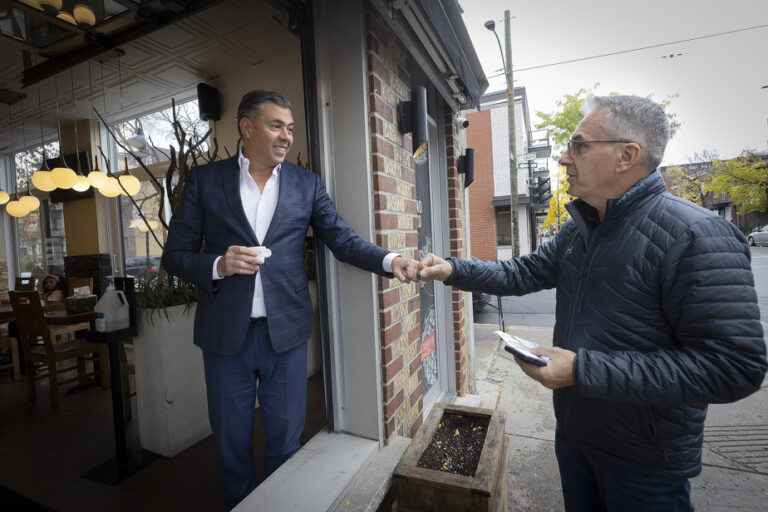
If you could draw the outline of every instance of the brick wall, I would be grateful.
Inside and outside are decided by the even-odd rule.
[[[417,228],[418,224],[415,178],[411,135],[400,135],[396,122],[396,108],[399,101],[410,100],[409,54],[373,9],[369,9],[367,20],[367,50],[370,124],[375,217],[377,244],[408,257],[416,257],[418,244]],[[415,284],[404,285],[395,279],[378,278],[379,296],[385,437],[395,434],[412,436],[421,424],[423,411],[424,378],[420,355],[420,337],[421,331],[419,289]],[[450,199],[452,253],[462,248],[463,211],[460,197]],[[464,389],[466,377],[466,328],[458,328],[456,332],[457,381],[461,383],[460,391]],[[455,196],[457,176],[454,157],[453,124],[448,121],[448,138],[449,186]],[[454,323],[464,321],[463,304],[460,300],[452,309]]]
[[[449,235],[451,256],[459,258],[467,258],[464,235],[465,231],[464,178],[458,171],[458,156],[464,154],[465,145],[459,136],[457,127],[452,112],[447,112],[445,121],[447,157],[449,224]],[[451,306],[454,337],[454,354],[456,378],[456,390],[459,395],[466,393],[472,386],[468,379],[470,374],[469,367],[469,356],[467,310],[464,291],[452,290],[451,294],[452,302]]]
[[[469,190],[471,256],[486,260],[497,260],[497,239],[495,210],[492,203],[494,195],[494,184],[491,119],[491,113],[488,109],[484,111],[467,113],[467,118],[470,123],[467,129],[467,145],[475,149],[474,181]]]

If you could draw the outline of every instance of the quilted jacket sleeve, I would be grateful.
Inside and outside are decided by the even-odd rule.
[[[710,217],[691,226],[689,234],[678,240],[666,256],[662,287],[662,308],[678,345],[674,348],[645,353],[628,351],[607,353],[581,349],[578,353],[574,369],[577,388],[581,395],[621,401],[676,404],[728,403],[743,398],[759,389],[766,372],[766,348],[750,263],[750,253],[742,235],[728,222],[717,217]]]
[[[453,269],[452,274],[444,284],[464,290],[475,291],[497,295],[522,295],[555,287],[557,283],[557,267],[558,249],[572,232],[572,226],[561,231],[559,235],[552,240],[541,244],[534,253],[503,261],[462,260],[455,258],[447,258]]]

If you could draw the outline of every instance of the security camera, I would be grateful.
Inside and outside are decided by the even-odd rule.
[[[465,129],[470,125],[469,121],[466,117],[460,116],[458,117],[457,118],[457,122],[460,128]]]

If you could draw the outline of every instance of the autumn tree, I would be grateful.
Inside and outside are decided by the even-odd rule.
[[[714,160],[711,177],[706,187],[707,191],[719,195],[723,194],[729,197],[738,211],[743,214],[754,212],[763,212],[768,210],[768,166],[765,160],[751,152],[744,152],[740,157],[728,160]]]
[[[534,126],[538,129],[548,129],[554,141],[554,155],[559,155],[578,126],[584,116],[583,111],[586,101],[600,85],[596,84],[592,89],[582,88],[575,93],[566,95],[556,102],[557,110],[551,113],[535,112],[542,121]],[[547,221],[551,221],[550,226],[556,226],[557,228],[571,218],[564,206],[573,198],[568,193],[568,184],[564,169],[559,169],[562,177],[558,182],[558,188],[552,194],[547,215]],[[676,115],[668,110],[674,95],[658,103],[666,109],[672,135],[680,127],[680,123],[677,119]],[[619,93],[610,93],[609,95],[616,95]],[[652,100],[652,94],[647,97]]]

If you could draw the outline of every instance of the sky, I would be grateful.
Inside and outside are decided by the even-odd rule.
[[[532,123],[538,122],[536,111],[555,112],[557,100],[582,88],[592,89],[598,83],[596,94],[620,93],[672,100],[670,107],[682,125],[668,145],[662,165],[686,163],[705,150],[716,152],[720,158],[730,158],[747,149],[768,150],[768,87],[768,49],[768,1],[764,0],[651,0],[632,2],[597,0],[570,2],[562,0],[460,0],[464,19],[476,51],[490,84],[488,92],[507,88],[504,75],[493,78],[503,68],[496,38],[483,25],[486,20],[493,19],[503,48],[504,44],[504,10],[509,9],[513,18],[511,24],[512,61],[515,85],[526,87]],[[525,68],[753,27],[762,27],[710,38],[674,44],[617,55],[529,70]],[[669,59],[661,56],[678,53],[683,54]]]

